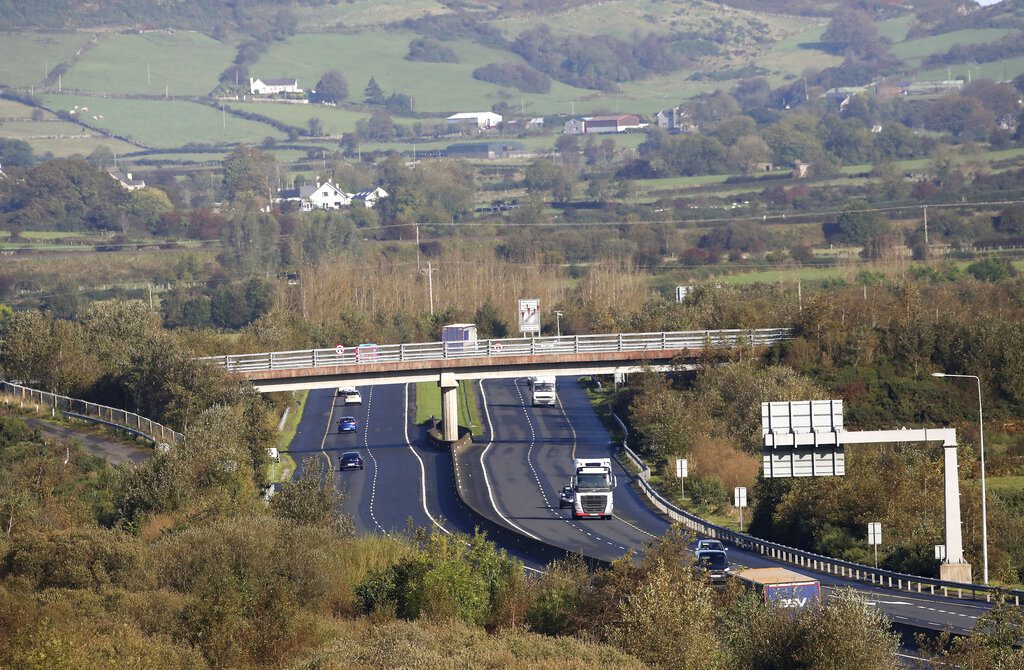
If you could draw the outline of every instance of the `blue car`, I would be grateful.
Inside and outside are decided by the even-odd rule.
[[[339,433],[349,432],[353,432],[357,431],[357,423],[355,418],[350,416],[339,417],[337,428]]]

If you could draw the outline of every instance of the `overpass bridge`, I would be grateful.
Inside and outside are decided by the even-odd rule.
[[[665,370],[681,360],[694,360],[712,350],[744,347],[763,348],[793,337],[789,328],[640,333],[629,333],[477,340],[466,342],[438,342],[383,345],[363,344],[357,346],[207,357],[203,359],[250,380],[257,390],[263,392],[330,388],[349,385],[437,381],[442,390],[442,416],[446,440],[457,440],[456,390],[460,379],[506,378],[523,376],[605,374],[633,372],[646,368]]]

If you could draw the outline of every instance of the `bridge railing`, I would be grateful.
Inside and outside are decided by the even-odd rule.
[[[759,554],[774,561],[786,563],[812,571],[828,574],[847,580],[907,592],[978,600],[1011,602],[1019,607],[1024,601],[1024,591],[981,585],[947,581],[895,572],[820,555],[758,538],[711,523],[674,505],[647,482],[651,470],[628,445],[625,438],[621,445],[622,452],[640,471],[637,481],[652,505],[670,518],[701,535],[721,540],[738,548]],[[613,415],[627,436],[628,432],[621,419]]]
[[[243,372],[353,366],[377,363],[417,361],[439,361],[470,358],[497,359],[516,356],[680,350],[698,350],[706,348],[767,345],[793,338],[790,328],[746,329],[672,332],[606,334],[475,340],[467,342],[437,342],[381,345],[363,344],[357,346],[207,357],[203,359],[234,372]]]
[[[125,429],[134,434],[142,435],[156,444],[180,444],[184,442],[184,436],[170,428],[135,413],[120,409],[48,392],[0,380],[0,393],[17,399],[22,405],[29,403],[52,408],[56,412]]]

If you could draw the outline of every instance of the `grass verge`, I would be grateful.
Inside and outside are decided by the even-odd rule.
[[[479,400],[471,380],[461,380],[459,384],[458,421],[460,426],[468,428],[475,434],[479,434],[483,428],[480,418]],[[425,424],[432,416],[441,417],[441,398],[440,389],[436,382],[418,382],[415,387],[416,407],[416,416],[415,421],[417,425]]]
[[[291,410],[282,428],[278,433],[277,446],[280,452],[280,462],[270,464],[270,480],[275,482],[290,479],[291,475],[295,470],[296,464],[294,458],[289,454],[290,445],[293,440],[303,413],[308,394],[308,390],[296,393],[294,403],[290,406]]]

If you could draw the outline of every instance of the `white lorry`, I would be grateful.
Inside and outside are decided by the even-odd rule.
[[[543,376],[534,378],[531,384],[532,390],[532,406],[553,406],[557,404],[556,379],[554,376]]]
[[[613,490],[616,485],[616,478],[612,473],[611,458],[576,458],[575,463],[575,474],[570,481],[574,492],[573,509],[573,519],[595,518],[610,519],[613,514]]]

